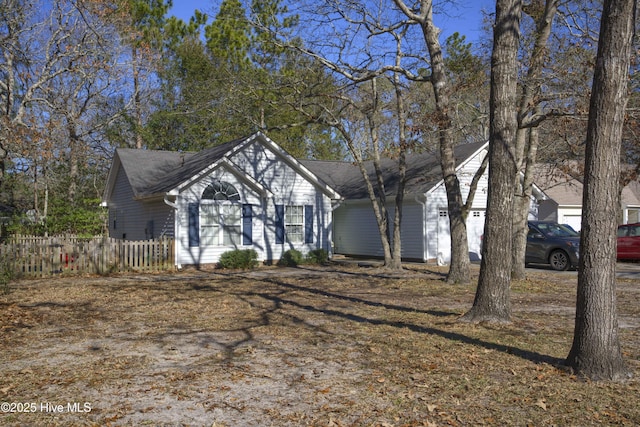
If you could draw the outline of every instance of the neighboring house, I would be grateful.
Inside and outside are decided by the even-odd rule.
[[[539,206],[539,219],[555,221],[562,224],[567,224],[577,231],[581,231],[582,209],[582,199],[583,185],[580,179],[574,177],[549,164],[540,164],[536,166],[535,181],[547,197]],[[622,189],[619,224],[640,222],[640,183],[633,181]]]
[[[405,260],[450,262],[451,244],[446,192],[441,170],[439,154],[425,152],[407,156],[407,176],[403,206],[401,234],[402,256]],[[345,199],[334,211],[333,243],[334,253],[354,256],[381,257],[383,252],[377,225],[369,197],[358,167],[348,162],[302,161],[309,169],[339,192]],[[480,259],[481,238],[484,229],[488,184],[488,174],[486,170],[479,182],[467,221],[467,228],[470,259],[476,260]],[[464,201],[466,201],[472,179],[487,154],[488,143],[461,144],[455,148],[455,155],[458,160],[457,173]],[[397,160],[385,159],[382,164],[387,200],[392,216],[395,211],[395,197],[398,181]],[[372,166],[368,164],[369,173],[375,187],[375,178]]]
[[[278,260],[287,249],[297,249],[304,253],[319,248],[331,251],[332,205],[342,197],[313,173],[262,133],[257,133],[250,137],[237,140],[195,153],[189,153],[128,149],[117,149],[110,170],[103,198],[103,205],[109,209],[109,236],[130,240],[144,240],[164,235],[176,238],[176,265],[216,263],[222,253],[234,249],[256,249],[260,261]]]

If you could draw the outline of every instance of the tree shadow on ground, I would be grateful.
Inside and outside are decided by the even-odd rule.
[[[288,305],[312,313],[316,313],[355,322],[378,326],[388,326],[400,329],[407,329],[416,333],[433,335],[486,349],[511,354],[537,364],[548,364],[558,367],[564,366],[564,359],[513,346],[486,341],[458,333],[420,325],[404,321],[371,318],[337,309],[327,308],[319,308],[311,304],[297,301],[293,292],[318,296],[326,299],[366,305],[371,307],[382,308],[396,312],[424,314],[437,317],[443,317],[460,316],[453,311],[423,310],[396,304],[391,304],[348,295],[344,295],[314,287],[294,284],[278,278],[270,277],[265,277],[260,280],[276,286],[281,291],[261,291],[257,290],[245,293],[244,295],[262,298],[273,303],[271,314]],[[214,288],[207,285],[197,285],[192,288],[199,291],[212,290]],[[317,325],[311,325],[302,318],[298,318],[298,323],[302,323],[316,329]],[[232,280],[233,276],[242,277],[242,274],[230,274],[228,279]],[[264,316],[264,321],[268,323],[268,316]]]
[[[348,264],[331,261],[321,267],[324,272],[364,278],[376,278],[395,279],[408,276],[406,274],[413,274],[417,278],[429,278],[438,279],[447,277],[447,272],[443,272],[432,268],[423,264],[418,268],[405,264],[401,270],[386,269],[382,265],[372,264],[367,264],[363,265],[359,264],[357,269],[345,269],[340,267]],[[305,265],[300,265],[294,268],[298,270],[308,271],[311,275],[319,271],[315,268],[311,268]]]

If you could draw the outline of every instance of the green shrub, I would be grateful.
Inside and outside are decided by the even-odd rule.
[[[312,264],[325,264],[328,260],[328,252],[323,249],[316,249],[311,251],[306,255],[305,259],[305,263]]]
[[[236,249],[237,250],[228,251],[222,254],[218,263],[218,268],[229,269],[250,269],[258,266],[257,253],[254,249],[248,249],[244,250]]]
[[[295,249],[290,249],[283,253],[282,258],[278,261],[278,265],[282,266],[291,267],[295,267],[303,263],[304,258],[301,252]]]

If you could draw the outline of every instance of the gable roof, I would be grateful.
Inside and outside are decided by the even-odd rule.
[[[582,176],[576,176],[566,172],[562,168],[554,164],[544,163],[536,165],[534,173],[536,182],[548,198],[556,202],[559,206],[572,207],[578,207],[582,206],[583,190]],[[622,189],[621,196],[621,204],[628,206],[640,206],[640,182],[633,180]],[[580,165],[573,165],[576,167]]]
[[[637,179],[629,183],[626,187],[624,187],[622,192],[621,197],[622,202],[629,206],[640,206],[640,183]]]
[[[534,180],[547,197],[560,205],[567,206],[582,206],[582,198],[583,186],[581,181],[570,175],[560,170],[556,165],[543,163],[535,164],[534,175]]]
[[[300,161],[322,179],[338,191],[344,198],[357,200],[368,198],[367,188],[358,166],[349,162],[304,160]],[[409,194],[424,194],[433,188],[442,181],[442,176],[439,152],[426,152],[409,154],[406,161],[407,165],[406,176],[405,192]],[[397,160],[386,158],[381,160],[381,167],[387,196],[391,196],[396,193],[398,185],[398,171]],[[487,146],[487,142],[464,144],[455,147],[454,151],[459,167]],[[375,188],[375,171],[372,162],[366,162],[365,167],[370,178]]]
[[[119,168],[122,168],[132,189],[135,198],[146,198],[163,196],[177,190],[191,182],[205,172],[223,163],[231,169],[235,168],[227,158],[246,145],[254,141],[259,141],[276,153],[287,163],[330,196],[336,198],[340,198],[339,194],[262,133],[256,133],[251,136],[234,140],[196,153],[192,152],[179,152],[156,150],[128,149],[117,148],[105,190],[103,203],[107,201],[111,190],[115,184],[115,178]],[[255,186],[260,186],[251,177],[247,177]]]
[[[159,194],[165,194],[170,192],[200,173],[204,170],[209,168],[217,163],[228,154],[236,147],[245,142],[249,138],[241,138],[195,153],[183,157],[181,153],[176,153],[180,159],[180,163],[175,165],[174,168],[167,173],[154,174],[152,184],[146,188],[144,193],[140,196],[151,196]]]

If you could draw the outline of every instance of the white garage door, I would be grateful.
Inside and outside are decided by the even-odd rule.
[[[574,230],[579,231],[581,230],[581,216],[579,215],[564,215],[563,220],[563,224],[567,224],[573,228]]]

